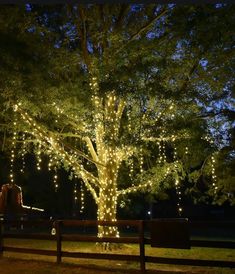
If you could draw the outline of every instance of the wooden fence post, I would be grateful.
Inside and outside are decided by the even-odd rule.
[[[140,257],[140,263],[141,273],[145,273],[145,250],[144,233],[144,221],[142,220],[140,221],[139,222],[139,241]]]
[[[61,245],[62,247],[61,242],[61,221],[57,220],[59,221],[55,221],[56,234],[57,248],[57,263],[61,263],[61,252],[62,254]]]
[[[0,221],[0,258],[4,257],[3,256],[3,223],[4,222]]]

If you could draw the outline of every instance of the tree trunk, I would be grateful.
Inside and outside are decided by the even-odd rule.
[[[99,181],[101,186],[100,187],[98,202],[98,208],[97,219],[103,221],[116,221],[117,201],[117,170],[115,162],[114,161],[110,163],[105,167],[100,169],[99,171],[99,175],[100,179]],[[98,237],[119,237],[119,235],[117,227],[107,226],[98,226]]]

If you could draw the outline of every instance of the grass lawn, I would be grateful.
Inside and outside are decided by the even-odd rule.
[[[5,252],[3,257],[0,261],[0,274],[12,274],[16,273],[23,274],[37,274],[46,273],[50,274],[54,273],[58,274],[63,273],[100,274],[117,273],[121,274],[130,273],[140,273],[139,263],[137,262],[116,261],[72,258],[62,258],[62,264],[60,265],[55,264],[56,258],[50,256],[25,254]],[[155,248],[146,245],[146,255],[161,257],[186,258],[197,259],[210,259],[230,261],[235,261],[235,251],[231,249],[207,248],[191,248],[190,250]],[[229,274],[235,273],[235,269],[223,268],[184,266],[167,265],[146,263],[147,273],[214,273]],[[35,248],[41,249],[56,250],[56,245],[54,241],[39,240],[13,239],[4,239],[4,245],[9,246]],[[93,243],[63,242],[62,249],[64,251],[95,252],[108,252],[106,251],[102,251]],[[138,245],[132,244],[123,245],[121,249],[114,250],[112,253],[128,254],[139,254],[139,249]]]

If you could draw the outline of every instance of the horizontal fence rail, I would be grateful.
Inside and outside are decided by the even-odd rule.
[[[0,257],[2,257],[4,252],[13,252],[51,256],[55,256],[57,263],[61,262],[63,257],[94,259],[120,260],[129,261],[135,261],[140,263],[141,272],[144,273],[146,262],[152,263],[163,264],[185,265],[200,266],[226,267],[235,268],[235,261],[210,260],[175,258],[171,258],[148,256],[145,255],[145,245],[151,244],[151,239],[149,236],[149,231],[153,221],[131,220],[121,220],[114,222],[86,220],[72,220],[40,221],[32,220],[4,221],[4,220],[0,222]],[[75,252],[67,251],[62,251],[62,241],[105,243],[133,243],[139,245],[139,255],[116,254]],[[69,234],[64,231],[65,228],[78,228],[97,227],[98,225],[103,226],[112,226],[128,228],[133,227],[136,231],[133,236],[113,237],[104,237],[100,238],[96,236],[91,236],[83,233]],[[46,240],[50,240],[55,242],[56,246],[55,250],[38,249],[6,246],[3,241],[7,238]],[[206,240],[190,240],[190,246],[201,247],[235,248],[235,242]],[[235,227],[235,222],[188,222],[189,228],[209,228],[207,227],[231,228]],[[43,233],[29,233],[28,229],[35,228],[37,229],[44,228]],[[6,228],[14,227],[15,232],[11,232],[5,231]],[[50,232],[53,227],[56,231],[56,235],[51,235]]]

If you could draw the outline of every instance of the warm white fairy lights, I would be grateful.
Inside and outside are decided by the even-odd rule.
[[[163,140],[162,149],[162,155],[163,163],[166,163],[166,145],[164,141]]]
[[[177,208],[179,216],[181,216],[183,211],[182,202],[182,190],[181,192],[180,182],[178,174],[178,165],[179,163],[178,159],[177,150],[175,145],[173,145],[173,157],[175,169],[176,178],[175,179],[175,187],[177,198]]]
[[[215,172],[215,168],[216,158],[213,153],[210,158],[211,168],[212,185],[214,193],[215,194],[217,194],[218,189],[217,182],[217,177]],[[209,144],[213,145],[214,143],[214,141],[211,136],[208,135],[204,135],[206,136],[201,137],[201,139],[207,141]]]
[[[143,149],[141,145],[140,150],[140,162],[139,160],[140,164],[140,173],[142,174],[144,170],[143,169],[144,160],[143,153]]]
[[[97,179],[90,172],[86,171],[82,165],[78,163],[76,158],[75,160],[73,156],[72,156],[60,145],[59,141],[55,138],[51,136],[49,137],[50,133],[46,132],[43,128],[37,125],[30,116],[17,105],[15,108],[21,115],[21,116],[26,123],[28,123],[31,128],[33,128],[32,133],[42,144],[43,146],[48,147],[65,163],[74,168],[78,174],[81,174],[85,180],[84,180],[87,188],[92,194],[95,200],[97,199],[96,193],[90,183],[95,184],[97,183]]]
[[[54,166],[53,169],[54,171],[53,180],[55,191],[57,192],[59,187],[58,178],[58,174],[59,158],[56,156],[53,157],[53,162]]]
[[[181,216],[183,209],[181,205],[182,195],[180,188],[178,175],[175,180],[175,186],[177,197],[177,207],[179,216]]]
[[[134,171],[134,165],[133,158],[130,158],[129,161],[129,175],[130,179],[133,179]]]
[[[15,155],[16,139],[16,123],[14,120],[13,124],[14,132],[13,131],[12,144],[11,149],[10,166],[10,183],[13,184],[14,184],[14,167]]]
[[[84,189],[82,183],[80,185],[80,213],[82,214],[84,211]]]
[[[73,193],[74,199],[74,203],[77,204],[78,200],[78,195],[77,186],[77,182],[75,182],[74,185]]]
[[[41,170],[41,164],[42,160],[41,157],[41,153],[42,145],[40,141],[39,141],[36,155],[37,163],[36,161],[37,170]]]
[[[82,164],[78,163],[78,155],[75,153],[70,154],[60,145],[60,141],[35,123],[31,117],[24,111],[20,110],[21,117],[33,128],[32,133],[41,143],[44,147],[49,147],[57,157],[67,164],[71,166],[74,172],[82,177],[85,185],[90,190],[98,205],[98,220],[107,220],[116,221],[117,198],[119,194],[134,192],[140,189],[146,188],[152,185],[152,182],[148,181],[148,182],[139,186],[133,186],[121,192],[117,192],[117,175],[119,166],[125,153],[122,153],[115,148],[115,146],[109,146],[109,143],[104,142],[104,123],[101,118],[105,116],[105,122],[107,122],[110,139],[111,144],[118,137],[119,123],[124,104],[122,101],[118,105],[114,92],[111,92],[107,98],[106,106],[107,110],[104,116],[97,112],[96,119],[96,128],[97,152],[94,150],[93,145],[88,139],[86,140],[88,148],[93,157],[96,161],[98,160],[104,164],[100,166],[96,165],[99,173],[99,180],[86,170],[84,168]],[[118,236],[117,228],[113,227],[103,228],[99,230],[99,236],[109,235]],[[96,94],[93,98],[95,107],[100,109],[101,103],[100,98]],[[93,78],[92,86],[97,91],[98,84],[94,82],[96,78]],[[96,192],[92,185],[99,187],[99,196],[97,196]],[[132,152],[125,148],[122,150],[131,155]],[[52,163],[51,157],[48,165],[50,170]],[[81,191],[81,206],[82,204],[82,193]],[[58,177],[54,177],[54,183],[57,178]],[[141,163],[143,166],[143,157]]]
[[[59,187],[58,180],[57,168],[55,166],[54,170],[55,174],[54,172],[53,178],[53,182],[56,193],[57,192]]]
[[[49,154],[48,167],[48,171],[51,171],[53,163],[53,161],[52,154]]]
[[[114,91],[110,92],[107,96],[105,102],[98,96],[99,85],[96,77],[92,77],[90,85],[93,94],[92,98],[94,107],[94,114],[96,130],[96,142],[97,154],[93,152],[93,157],[99,155],[100,159],[104,166],[97,166],[99,174],[99,195],[97,198],[98,210],[97,219],[99,220],[116,221],[117,199],[117,175],[122,155],[113,145],[117,139],[119,130],[121,116],[124,108],[124,101],[117,102],[117,98]],[[117,227],[98,226],[98,237],[111,236],[119,237]],[[109,136],[109,140],[105,141],[104,135]],[[101,107],[105,104],[105,110]]]
[[[20,171],[22,173],[23,173],[25,169],[25,164],[26,166],[25,162],[26,146],[26,141],[25,143],[26,138],[26,134],[24,132],[22,135],[22,153],[21,151],[22,165]]]
[[[48,171],[53,171],[53,183],[55,191],[57,192],[59,187],[58,180],[58,174],[57,169],[58,161],[56,157],[54,156],[53,158],[53,155],[51,151],[52,150],[49,150],[49,154],[48,167]]]
[[[216,193],[218,188],[216,184],[217,180],[217,177],[215,173],[215,163],[216,161],[214,155],[212,155],[211,158],[211,167],[212,181],[212,185],[214,189],[214,193]]]
[[[157,161],[160,165],[162,161],[162,155],[161,148],[162,150],[161,146],[161,142],[159,141],[157,142],[158,148],[158,152],[159,150]]]
[[[120,190],[117,192],[119,197],[120,194],[120,196],[123,195],[131,193],[136,192],[139,190],[148,189],[146,188],[151,187],[153,186],[153,182],[150,180],[148,180],[148,181],[142,184],[134,185],[133,187],[133,185],[130,187],[126,189]]]
[[[127,110],[127,120],[128,122],[127,127],[129,132],[131,133],[132,131],[132,126],[131,121],[130,110]]]
[[[175,145],[173,143],[173,161],[176,162],[178,161],[177,150]]]
[[[82,172],[84,176],[87,176],[87,179],[91,180],[94,183],[96,183],[96,178],[90,173],[84,169],[82,165],[78,164],[76,159],[72,156],[60,145],[59,141],[51,136],[49,138],[49,133],[48,133],[41,127],[33,123],[33,119],[25,112],[24,113],[21,109],[20,113],[25,122],[29,124],[29,126],[33,128],[32,133],[41,143],[43,146],[48,147],[52,150],[55,154],[59,158],[74,168],[79,172]]]
[[[124,100],[116,97],[115,91],[111,91],[105,96],[99,96],[99,84],[96,76],[91,76],[90,81],[90,87],[92,92],[93,116],[92,126],[94,125],[95,129],[90,137],[84,137],[80,138],[82,142],[86,144],[86,149],[92,157],[88,158],[85,154],[77,153],[76,149],[69,148],[58,138],[59,134],[50,132],[43,127],[38,125],[29,115],[18,106],[18,110],[25,122],[33,129],[32,133],[41,143],[43,147],[52,151],[55,156],[67,166],[71,167],[73,174],[81,177],[83,182],[80,186],[80,191],[74,188],[74,201],[78,202],[78,192],[80,192],[81,203],[80,212],[84,209],[84,186],[91,193],[98,206],[97,219],[99,220],[116,221],[117,201],[119,196],[134,192],[143,189],[150,190],[155,182],[148,180],[144,183],[137,185],[133,184],[128,189],[118,190],[117,185],[117,178],[120,165],[123,160],[129,160],[130,175],[133,179],[134,167],[133,159],[134,152],[133,148],[126,146],[119,147],[115,144],[119,141],[119,132],[123,111],[126,104]],[[159,156],[162,166],[167,165],[166,150],[166,143],[173,138],[167,138],[162,130],[162,138],[158,138],[159,144]],[[98,233],[99,237],[110,236],[119,236],[118,231],[116,227],[109,227],[99,226]],[[96,177],[84,167],[81,158],[87,160],[98,169]],[[56,123],[59,125],[60,120],[65,114],[63,109],[54,104],[58,114]],[[141,147],[139,161],[140,173],[144,172],[144,164],[143,149]],[[127,111],[128,131],[132,132],[131,115],[130,111]],[[172,172],[172,168],[166,168],[165,172],[159,180],[163,180]],[[52,156],[48,164],[49,169],[53,166]],[[89,128],[89,125],[85,125],[84,128]],[[158,118],[163,114],[159,113]]]
[[[202,136],[201,139],[206,141],[210,144],[214,144],[214,141],[212,137],[208,135],[204,135],[206,136]]]
[[[159,140],[156,142],[158,147],[158,155],[157,162],[158,164],[162,164],[166,163],[166,143],[164,139],[163,135],[165,132],[163,129]]]

